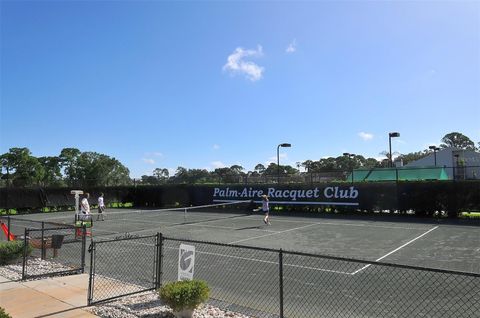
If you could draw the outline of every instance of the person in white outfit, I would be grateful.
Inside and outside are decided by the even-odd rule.
[[[89,218],[90,214],[90,206],[88,201],[89,195],[89,193],[85,193],[83,199],[81,200],[80,207],[80,214],[79,216],[80,220],[86,220]]]
[[[101,218],[102,221],[104,221],[104,210],[105,212],[104,196],[103,198],[104,194],[102,193],[100,193],[100,195],[98,199],[98,212],[97,221]]]
[[[269,200],[267,195],[262,195],[262,210],[264,213],[265,214],[264,219],[264,223],[268,225],[270,225],[271,224],[269,220]]]

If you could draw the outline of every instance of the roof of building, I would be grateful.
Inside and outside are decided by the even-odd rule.
[[[347,180],[351,180],[355,182],[368,181],[393,181],[397,180],[402,181],[437,180],[448,180],[449,178],[446,170],[442,167],[435,167],[414,167],[381,168],[365,169],[355,169],[347,178]]]

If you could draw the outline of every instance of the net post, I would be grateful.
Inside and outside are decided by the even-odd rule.
[[[186,220],[187,208],[184,208],[184,222],[186,222]]]

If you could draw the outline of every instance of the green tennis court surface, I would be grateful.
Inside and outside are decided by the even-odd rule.
[[[345,217],[307,217],[279,216],[274,212],[270,212],[272,225],[268,226],[263,223],[263,215],[258,212],[254,213],[246,209],[219,211],[207,208],[200,211],[179,209],[167,210],[109,209],[105,215],[105,221],[97,221],[93,213],[94,226],[90,230],[96,239],[150,234],[160,232],[166,236],[180,238],[269,248],[362,259],[363,260],[389,262],[399,264],[480,273],[480,243],[479,226],[468,226],[444,220],[430,222],[419,219],[382,221],[371,218],[363,218],[349,219]],[[36,214],[17,216],[15,218],[42,220],[73,224],[74,216],[73,211],[44,214]]]

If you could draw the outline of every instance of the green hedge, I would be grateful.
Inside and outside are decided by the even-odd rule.
[[[0,307],[0,318],[12,318],[8,313],[7,314],[4,308]]]
[[[24,242],[22,241],[11,241],[7,242],[0,242],[0,265],[5,265],[13,261],[22,257],[23,257],[23,250]],[[29,255],[30,254],[32,250],[31,246],[29,246],[27,250],[27,255]]]
[[[174,311],[180,311],[186,309],[195,309],[199,305],[208,300],[209,296],[210,290],[206,282],[201,280],[185,280],[183,281],[170,282],[164,285],[159,291],[160,299]]]

